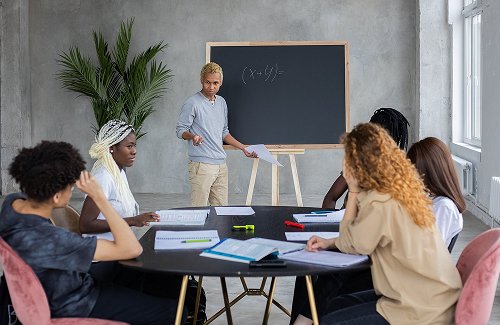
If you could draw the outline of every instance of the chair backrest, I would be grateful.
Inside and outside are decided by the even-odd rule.
[[[451,253],[456,242],[459,235],[459,233],[458,233],[453,237],[452,238],[448,247],[449,253]]]
[[[456,309],[455,318],[456,325],[467,324],[484,325],[488,322],[491,312],[495,296],[500,270],[500,228],[496,228],[487,231],[481,234],[468,244],[461,254],[457,263],[457,268],[462,279],[463,287]]]
[[[0,237],[0,259],[4,272],[12,302],[18,319],[24,324],[37,324],[44,325],[50,323],[50,310],[47,298],[44,290],[38,278],[30,266],[26,264],[8,244]]]
[[[69,205],[65,207],[53,209],[52,213],[50,218],[54,225],[60,227],[64,228],[76,233],[81,236],[82,235],[79,229],[79,221],[80,215],[78,211],[74,208]]]

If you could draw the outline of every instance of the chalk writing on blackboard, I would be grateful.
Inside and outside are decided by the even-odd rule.
[[[275,80],[276,76],[284,74],[284,70],[279,70],[277,62],[274,66],[265,65],[266,66],[263,72],[262,69],[253,69],[247,66],[243,69],[242,74],[242,80],[245,85],[247,82],[254,81],[272,82]]]

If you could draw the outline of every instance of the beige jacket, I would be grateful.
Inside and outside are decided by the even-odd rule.
[[[358,212],[356,219],[340,222],[340,233],[335,245],[343,252],[353,254],[369,254],[373,263],[371,269],[375,291],[382,296],[377,303],[377,310],[390,324],[454,324],[455,306],[460,294],[462,286],[460,277],[437,227],[423,229],[414,223],[412,218],[403,206],[388,194],[380,194],[374,191],[360,193],[357,198]]]

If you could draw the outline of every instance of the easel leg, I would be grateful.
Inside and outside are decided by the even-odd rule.
[[[253,195],[254,188],[256,176],[259,160],[259,158],[254,158],[254,159],[251,176],[248,190],[246,202],[246,205],[251,205],[251,203]]]
[[[303,205],[300,187],[299,182],[297,169],[295,159],[295,155],[293,154],[289,154],[292,172],[292,173],[295,189],[297,201],[297,203],[299,207],[303,207]]]
[[[279,185],[278,170],[278,166],[273,164],[272,167],[272,206],[279,206]],[[276,160],[278,159],[278,155],[273,153],[272,155]]]

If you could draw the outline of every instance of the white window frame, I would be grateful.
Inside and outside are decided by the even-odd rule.
[[[481,11],[477,10],[477,0],[464,0],[464,8],[462,12],[464,29],[464,59],[463,63],[464,81],[464,103],[463,101],[464,125],[463,140],[465,143],[479,147],[481,146],[481,96],[482,83],[481,72],[482,67],[481,52]]]

